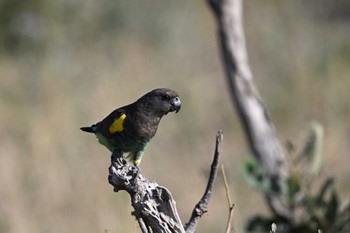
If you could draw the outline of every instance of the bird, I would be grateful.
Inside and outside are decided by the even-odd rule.
[[[101,121],[88,127],[80,127],[82,131],[95,134],[100,144],[104,146],[113,153],[117,152],[120,153],[137,167],[140,165],[145,149],[151,139],[155,136],[161,119],[170,112],[179,112],[181,107],[181,101],[177,92],[171,89],[165,88],[157,88],[147,93],[131,104],[121,107],[113,111]]]

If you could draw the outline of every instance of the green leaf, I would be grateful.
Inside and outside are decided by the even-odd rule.
[[[294,200],[295,195],[301,190],[301,185],[300,178],[299,176],[295,174],[296,175],[292,175],[287,179],[288,189],[288,196],[291,201]]]
[[[248,184],[252,186],[254,188],[265,193],[269,193],[274,191],[271,187],[271,183],[265,173],[263,168],[261,166],[256,160],[252,159],[248,159],[243,162],[242,168],[243,176]]]
[[[322,127],[319,123],[315,122],[313,122],[310,127],[315,139],[314,144],[314,149],[312,157],[312,164],[311,168],[312,174],[317,175],[319,172],[323,164],[323,151],[322,153],[323,143],[324,131]]]
[[[305,145],[303,151],[301,155],[302,157],[306,157],[310,162],[311,160],[311,173],[315,175],[317,175],[319,172],[322,166],[323,162],[323,152],[322,154],[323,140],[324,132],[322,127],[319,123],[315,122],[311,122],[313,123],[310,123],[310,131],[309,136]]]

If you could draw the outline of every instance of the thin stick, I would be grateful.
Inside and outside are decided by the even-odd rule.
[[[225,232],[228,233],[232,232],[231,231],[231,224],[233,216],[233,212],[235,204],[233,202],[232,204],[230,192],[226,176],[225,171],[223,163],[221,166],[221,170],[223,179],[226,192],[227,201],[228,201],[229,210],[229,214]]]
[[[192,213],[191,217],[189,221],[185,226],[185,229],[186,233],[194,233],[199,220],[204,213],[208,212],[208,205],[211,195],[213,191],[214,185],[216,178],[218,169],[218,165],[219,157],[221,151],[223,139],[223,134],[221,130],[219,130],[216,137],[216,143],[213,161],[211,165],[211,168],[209,177],[206,189],[202,197],[198,203],[196,205]]]
[[[221,166],[221,170],[223,179],[226,192],[227,199],[228,203],[228,206],[231,206],[232,200],[231,202],[231,197],[229,188],[225,172],[225,169],[223,163]]]
[[[232,223],[233,214],[234,206],[235,206],[233,203],[231,207],[230,205],[229,211],[229,215],[226,228],[226,233],[230,233],[231,231],[232,226],[231,221]]]

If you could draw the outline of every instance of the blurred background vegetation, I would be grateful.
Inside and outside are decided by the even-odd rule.
[[[243,134],[227,92],[218,55],[215,25],[211,14],[204,1],[157,1],[67,0],[1,0],[0,5],[0,197],[0,232],[76,232],[103,232],[106,228],[112,232],[140,232],[138,225],[130,215],[132,210],[127,193],[114,194],[107,180],[110,153],[96,142],[95,138],[80,132],[79,127],[95,123],[115,108],[133,101],[144,93],[157,87],[168,87],[179,91],[183,105],[181,113],[168,115],[162,122],[157,135],[147,149],[141,168],[145,176],[170,189],[174,196],[182,221],[187,222],[194,205],[203,193],[214,148],[216,129],[223,129],[225,138],[222,161],[225,165],[235,204],[234,222],[235,232],[242,232],[247,217],[253,214],[266,212],[263,199],[246,184],[241,173],[241,163],[248,155]],[[311,120],[316,120],[322,124],[325,130],[324,146],[325,162],[324,174],[334,175],[342,195],[348,196],[350,189],[349,153],[350,149],[350,3],[345,0],[300,1],[276,0],[258,1],[246,0],[245,5],[245,24],[247,44],[252,69],[259,89],[273,119],[282,142],[298,139]],[[198,232],[223,232],[226,224],[227,206],[222,181],[218,179],[208,215],[199,223]]]

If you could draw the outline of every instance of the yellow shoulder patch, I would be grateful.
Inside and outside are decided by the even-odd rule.
[[[109,131],[111,134],[123,131],[124,129],[124,128],[123,124],[126,117],[126,114],[122,114],[119,118],[114,120],[114,121],[109,128]]]
[[[141,159],[138,159],[134,160],[134,165],[139,166],[141,162]]]

